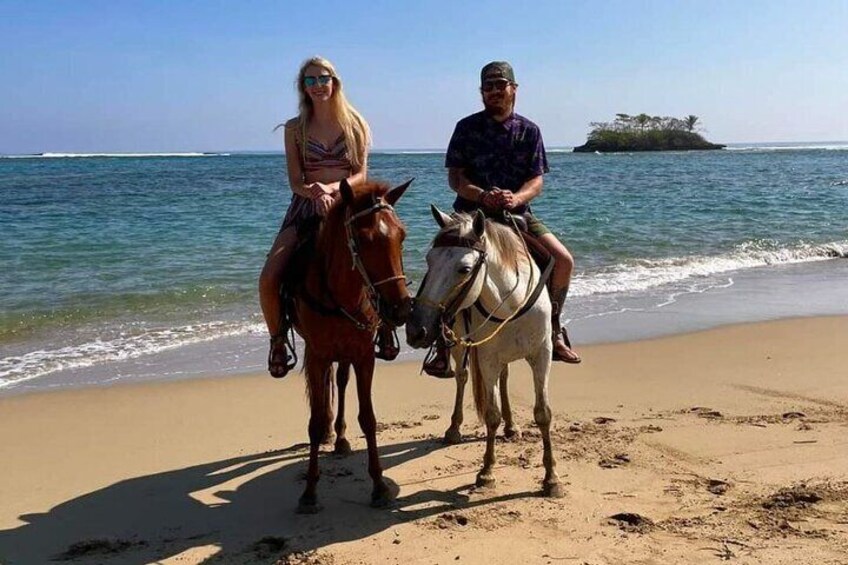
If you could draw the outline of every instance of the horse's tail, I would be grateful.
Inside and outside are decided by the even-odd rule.
[[[482,378],[482,373],[480,369],[477,348],[473,346],[470,350],[470,365],[469,369],[471,374],[472,389],[476,411],[479,419],[484,420],[487,407],[487,397]]]

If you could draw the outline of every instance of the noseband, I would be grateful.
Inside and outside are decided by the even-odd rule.
[[[477,252],[478,256],[471,270],[465,278],[459,282],[447,293],[445,298],[439,302],[434,302],[420,296],[421,291],[426,287],[426,277],[421,283],[415,301],[437,309],[440,313],[440,325],[444,328],[449,327],[448,321],[453,319],[457,313],[460,306],[467,296],[474,284],[479,273],[486,262],[487,255],[485,241],[482,237],[478,239],[458,236],[454,234],[439,234],[433,241],[432,248],[447,247],[461,247],[471,249]]]

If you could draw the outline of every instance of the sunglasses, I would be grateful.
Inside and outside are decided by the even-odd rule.
[[[325,86],[332,82],[333,78],[331,75],[321,75],[317,76],[304,76],[303,83],[305,87],[309,88],[313,87],[317,85]]]
[[[481,90],[484,92],[491,92],[495,90],[499,91],[504,91],[511,82],[502,78],[501,80],[489,80],[482,83]]]

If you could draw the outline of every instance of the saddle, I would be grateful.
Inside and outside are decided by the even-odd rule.
[[[309,263],[315,257],[317,237],[322,219],[318,217],[312,217],[300,224],[297,229],[298,243],[292,255],[280,286],[280,317],[279,326],[285,338],[286,348],[293,361],[289,364],[293,367],[297,360],[294,344],[293,327],[298,324],[295,297],[299,295],[313,309],[326,315],[341,315],[345,312],[339,308],[328,309],[309,295],[302,292]],[[398,355],[400,347],[395,328],[381,324],[375,337],[376,353],[377,358],[391,361]]]
[[[530,233],[529,228],[528,214],[514,214],[502,210],[497,213],[486,217],[489,219],[507,226],[514,230],[524,241],[531,256],[534,260],[539,268],[544,271],[551,259],[551,254],[539,240],[537,237]]]

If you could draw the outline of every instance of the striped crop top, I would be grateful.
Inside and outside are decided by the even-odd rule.
[[[347,171],[351,170],[351,163],[347,154],[347,150],[344,135],[342,134],[327,148],[321,143],[307,136],[305,149],[301,146],[303,153],[303,162],[304,172],[313,172],[328,169],[338,169]]]

